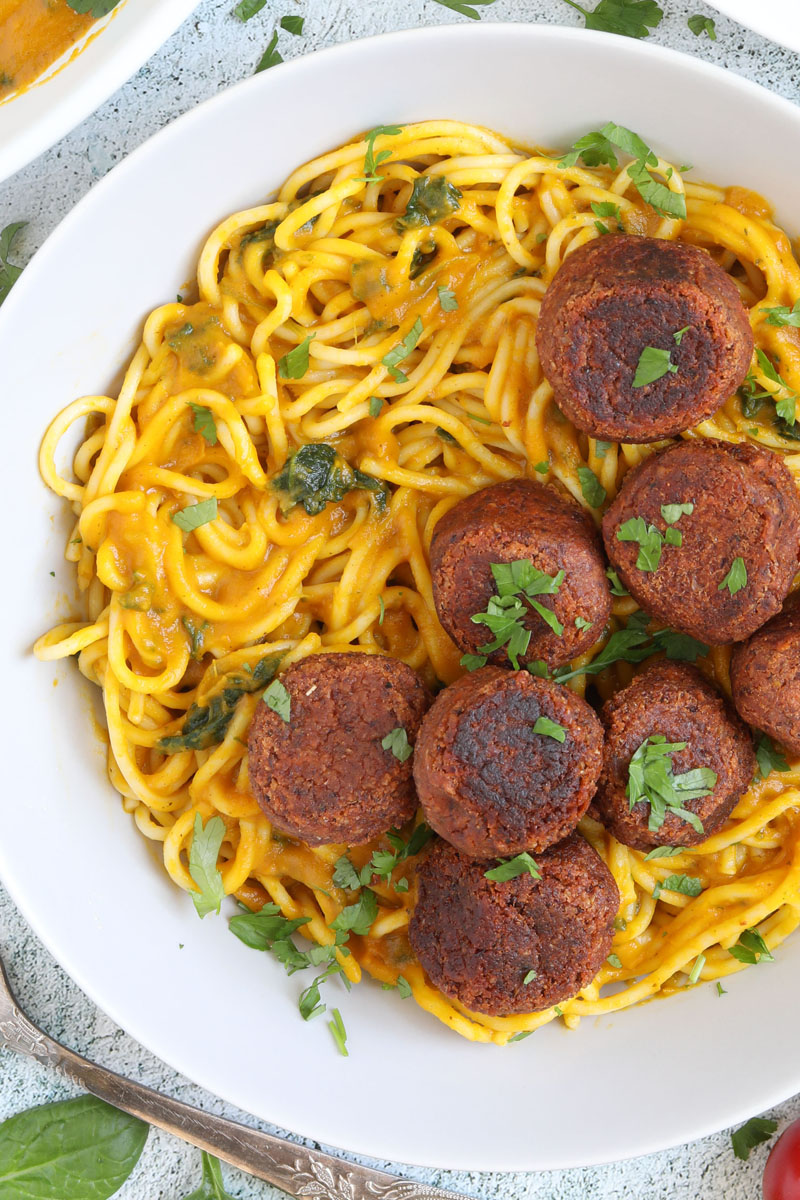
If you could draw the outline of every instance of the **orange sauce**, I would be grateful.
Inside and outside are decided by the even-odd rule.
[[[0,0],[0,98],[27,86],[82,36],[94,22],[91,16],[75,13],[65,0]]]

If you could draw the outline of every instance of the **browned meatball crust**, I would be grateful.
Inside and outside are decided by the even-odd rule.
[[[606,734],[603,769],[594,804],[601,820],[620,842],[641,850],[663,845],[693,846],[702,842],[721,827],[754,776],[756,764],[749,732],[713,686],[692,665],[664,661],[650,664],[627,687],[613,696],[605,705],[602,713]],[[631,809],[626,793],[631,758],[647,737],[664,736],[668,743],[686,742],[686,749],[670,754],[675,777],[700,766],[714,770],[718,778],[710,795],[686,802],[685,808],[699,817],[704,831],[699,833],[683,818],[669,810],[659,830],[649,830],[650,805],[642,800]]]
[[[254,713],[248,738],[250,786],[260,807],[277,829],[312,845],[335,843],[360,844],[410,819],[417,809],[410,758],[402,763],[391,750],[382,748],[382,741],[394,728],[403,727],[412,746],[415,741],[422,717],[430,702],[429,692],[413,670],[397,659],[361,653],[318,654],[291,665],[279,678],[290,696],[290,717],[287,723],[262,700]]]
[[[590,516],[575,503],[539,482],[519,479],[490,486],[459,501],[437,522],[430,549],[434,599],[440,622],[462,651],[476,653],[495,638],[486,625],[472,622],[473,615],[486,612],[488,600],[497,592],[490,565],[529,559],[536,569],[554,577],[563,569],[566,575],[556,594],[535,597],[545,607],[552,610],[564,628],[559,637],[531,606],[524,624],[532,632],[529,645],[519,662],[543,659],[551,669],[568,662],[591,647],[601,635],[611,612],[611,600],[598,536]],[[505,647],[490,654],[491,663],[510,665]]]
[[[594,849],[576,833],[537,858],[540,880],[527,873],[506,882],[495,882],[484,876],[496,863],[467,859],[443,840],[435,844],[417,872],[418,897],[409,928],[410,944],[435,987],[473,1012],[500,1015],[541,1011],[575,995],[595,977],[611,948],[620,895],[612,875]],[[531,971],[536,976],[524,982]]]
[[[540,851],[571,834],[592,799],[602,763],[603,728],[588,703],[560,684],[531,676],[527,671],[511,672],[488,666],[464,677],[440,693],[423,721],[415,747],[414,778],[425,818],[432,828],[466,855],[473,857],[514,855],[524,850]],[[540,716],[562,727],[563,742],[533,729]]]
[[[557,404],[576,426],[596,437],[629,442],[652,441],[687,430],[716,411],[736,390],[748,371],[754,344],[749,319],[735,284],[703,249],[679,242],[635,236],[603,236],[569,254],[546,292],[540,311],[536,339],[544,373],[553,387]],[[640,357],[646,347],[668,350],[674,370],[649,384],[632,387]]]
[[[627,474],[616,498],[603,517],[603,535],[609,559],[637,603],[658,620],[707,643],[722,644],[745,639],[779,610],[797,571],[800,542],[800,499],[789,471],[776,454],[748,444],[732,444],[712,439],[682,441],[650,457]],[[690,502],[695,506],[691,514],[682,516],[674,527],[681,535],[682,545],[664,545],[656,571],[638,569],[639,542],[618,540],[621,526],[632,518],[641,518],[663,535],[667,528],[660,506]],[[737,558],[743,559],[747,576],[746,585],[734,593],[723,583]]]
[[[788,599],[781,613],[770,621],[747,640],[734,648],[730,666],[730,674],[733,700],[737,710],[745,721],[770,735],[795,755],[800,755],[800,597],[796,594]]]

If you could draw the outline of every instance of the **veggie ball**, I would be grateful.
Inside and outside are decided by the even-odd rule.
[[[731,658],[730,673],[733,701],[738,712],[745,721],[773,737],[795,755],[800,755],[800,597],[796,594],[787,600],[782,611],[748,639],[735,647]]]
[[[606,730],[603,768],[593,807],[618,841],[641,850],[664,845],[694,846],[718,831],[753,778],[756,764],[749,732],[723,698],[695,667],[683,663],[663,661],[649,664],[630,685],[614,695],[604,706],[602,715]]]
[[[427,689],[411,667],[393,658],[354,652],[313,655],[290,666],[266,692],[253,717],[248,738],[250,785],[256,800],[275,828],[311,845],[338,843],[358,845],[410,820],[417,808],[412,780],[411,753],[423,715],[431,701]]]
[[[543,659],[551,669],[567,663],[593,645],[601,636],[612,608],[599,539],[591,518],[579,505],[539,482],[519,479],[490,486],[461,500],[442,517],[435,528],[430,551],[434,599],[439,620],[461,650],[473,654],[483,654],[482,647],[503,641],[488,657],[493,664],[507,665]],[[504,625],[511,630],[512,637],[496,637]]]
[[[735,284],[704,250],[688,244],[654,238],[624,235],[600,237],[569,254],[544,296],[535,339],[545,375],[554,388],[556,403],[575,425],[595,437],[627,442],[648,442],[680,433],[713,414],[735,391],[748,371],[754,343],[748,315]]]
[[[472,1011],[496,1016],[541,1011],[573,996],[590,983],[609,954],[614,934],[614,921],[620,903],[617,886],[605,863],[580,835],[575,834],[539,856],[534,867],[538,879],[527,870],[503,881],[486,877],[497,863],[466,858],[454,847],[441,840],[434,845],[417,871],[417,899],[409,927],[409,941],[434,986]]]
[[[745,639],[779,611],[797,570],[800,541],[800,499],[789,471],[778,455],[751,445],[704,439],[683,441],[649,457],[626,475],[619,493],[603,517],[603,536],[608,556],[628,590],[649,614],[675,629],[715,645]]]
[[[602,764],[602,727],[592,708],[571,690],[523,671],[511,672],[486,666],[460,679],[440,693],[422,723],[415,750],[414,779],[427,824],[465,855],[478,858],[542,850],[572,833],[593,797]]]

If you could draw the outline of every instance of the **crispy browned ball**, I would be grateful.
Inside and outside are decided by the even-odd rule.
[[[425,818],[434,830],[465,854],[474,857],[514,855],[524,850],[541,851],[573,832],[594,794],[602,763],[603,728],[590,705],[562,685],[531,676],[527,671],[511,672],[485,666],[442,691],[424,719],[415,746],[414,778]],[[563,741],[533,728],[541,717],[559,726]]]
[[[289,667],[279,678],[291,697],[288,723],[261,700],[252,721],[248,740],[250,785],[258,804],[277,829],[313,845],[334,843],[361,844],[411,818],[417,808],[410,755],[404,762],[381,743],[393,730],[403,729],[412,747],[423,715],[430,702],[430,694],[414,671],[398,659],[361,653],[331,653],[311,656]]]
[[[652,441],[687,430],[716,411],[735,391],[747,374],[753,351],[753,337],[747,313],[735,284],[703,249],[679,242],[634,236],[603,236],[569,254],[543,298],[535,339],[545,375],[553,387],[557,404],[576,426],[596,437],[628,442]],[[652,383],[633,387],[640,356],[647,347],[668,351],[673,367]]]
[[[663,845],[696,846],[720,828],[754,776],[756,763],[749,732],[717,691],[692,665],[664,661],[650,664],[630,684],[607,701],[602,714],[606,729],[603,771],[593,804],[603,822],[620,842],[641,850]],[[626,791],[631,759],[647,738],[665,736],[667,743],[686,743],[686,749],[670,753],[674,777],[697,768],[710,768],[718,777],[709,796],[688,801],[682,806],[699,817],[704,831],[698,832],[681,816],[669,810],[659,829],[649,829],[651,811],[649,803],[640,800],[631,811]]]
[[[577,833],[537,857],[540,880],[526,873],[505,882],[491,881],[484,874],[497,863],[466,858],[443,840],[436,843],[419,869],[417,899],[409,928],[410,944],[435,987],[470,1010],[495,1016],[540,1011],[571,997],[591,982],[607,957],[612,943],[620,897],[613,876],[592,847]]]
[[[649,614],[679,630],[714,645],[745,639],[779,610],[797,571],[800,540],[800,499],[788,469],[776,454],[748,444],[732,444],[712,439],[682,441],[648,458],[625,477],[620,492],[603,517],[603,535],[608,556],[629,591]],[[640,542],[620,540],[621,526],[637,517],[664,536],[668,528],[661,505],[693,503],[693,512],[681,515],[673,527],[682,540],[681,546],[664,544],[656,571],[637,566]],[[734,592],[724,583],[737,559],[741,559],[746,571],[746,584]]]
[[[796,594],[787,600],[781,613],[770,621],[746,641],[735,647],[731,659],[730,672],[733,700],[738,711],[745,721],[770,735],[795,755],[800,755],[800,597]]]
[[[475,653],[495,637],[486,625],[472,622],[473,615],[486,612],[488,600],[498,591],[490,566],[528,559],[538,570],[554,577],[563,569],[566,575],[555,595],[536,595],[535,600],[554,612],[564,631],[559,637],[530,605],[524,624],[531,632],[530,645],[518,660],[523,663],[543,658],[551,669],[568,662],[592,646],[602,634],[612,607],[599,538],[591,519],[579,505],[538,482],[519,479],[490,486],[461,500],[442,517],[435,529],[430,551],[434,599],[440,622],[463,652]],[[492,652],[490,661],[499,665],[510,665],[505,648]]]

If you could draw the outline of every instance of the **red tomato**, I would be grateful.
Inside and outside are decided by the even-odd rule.
[[[762,1182],[763,1200],[800,1200],[800,1120],[795,1120],[780,1137],[771,1151],[765,1168]]]

